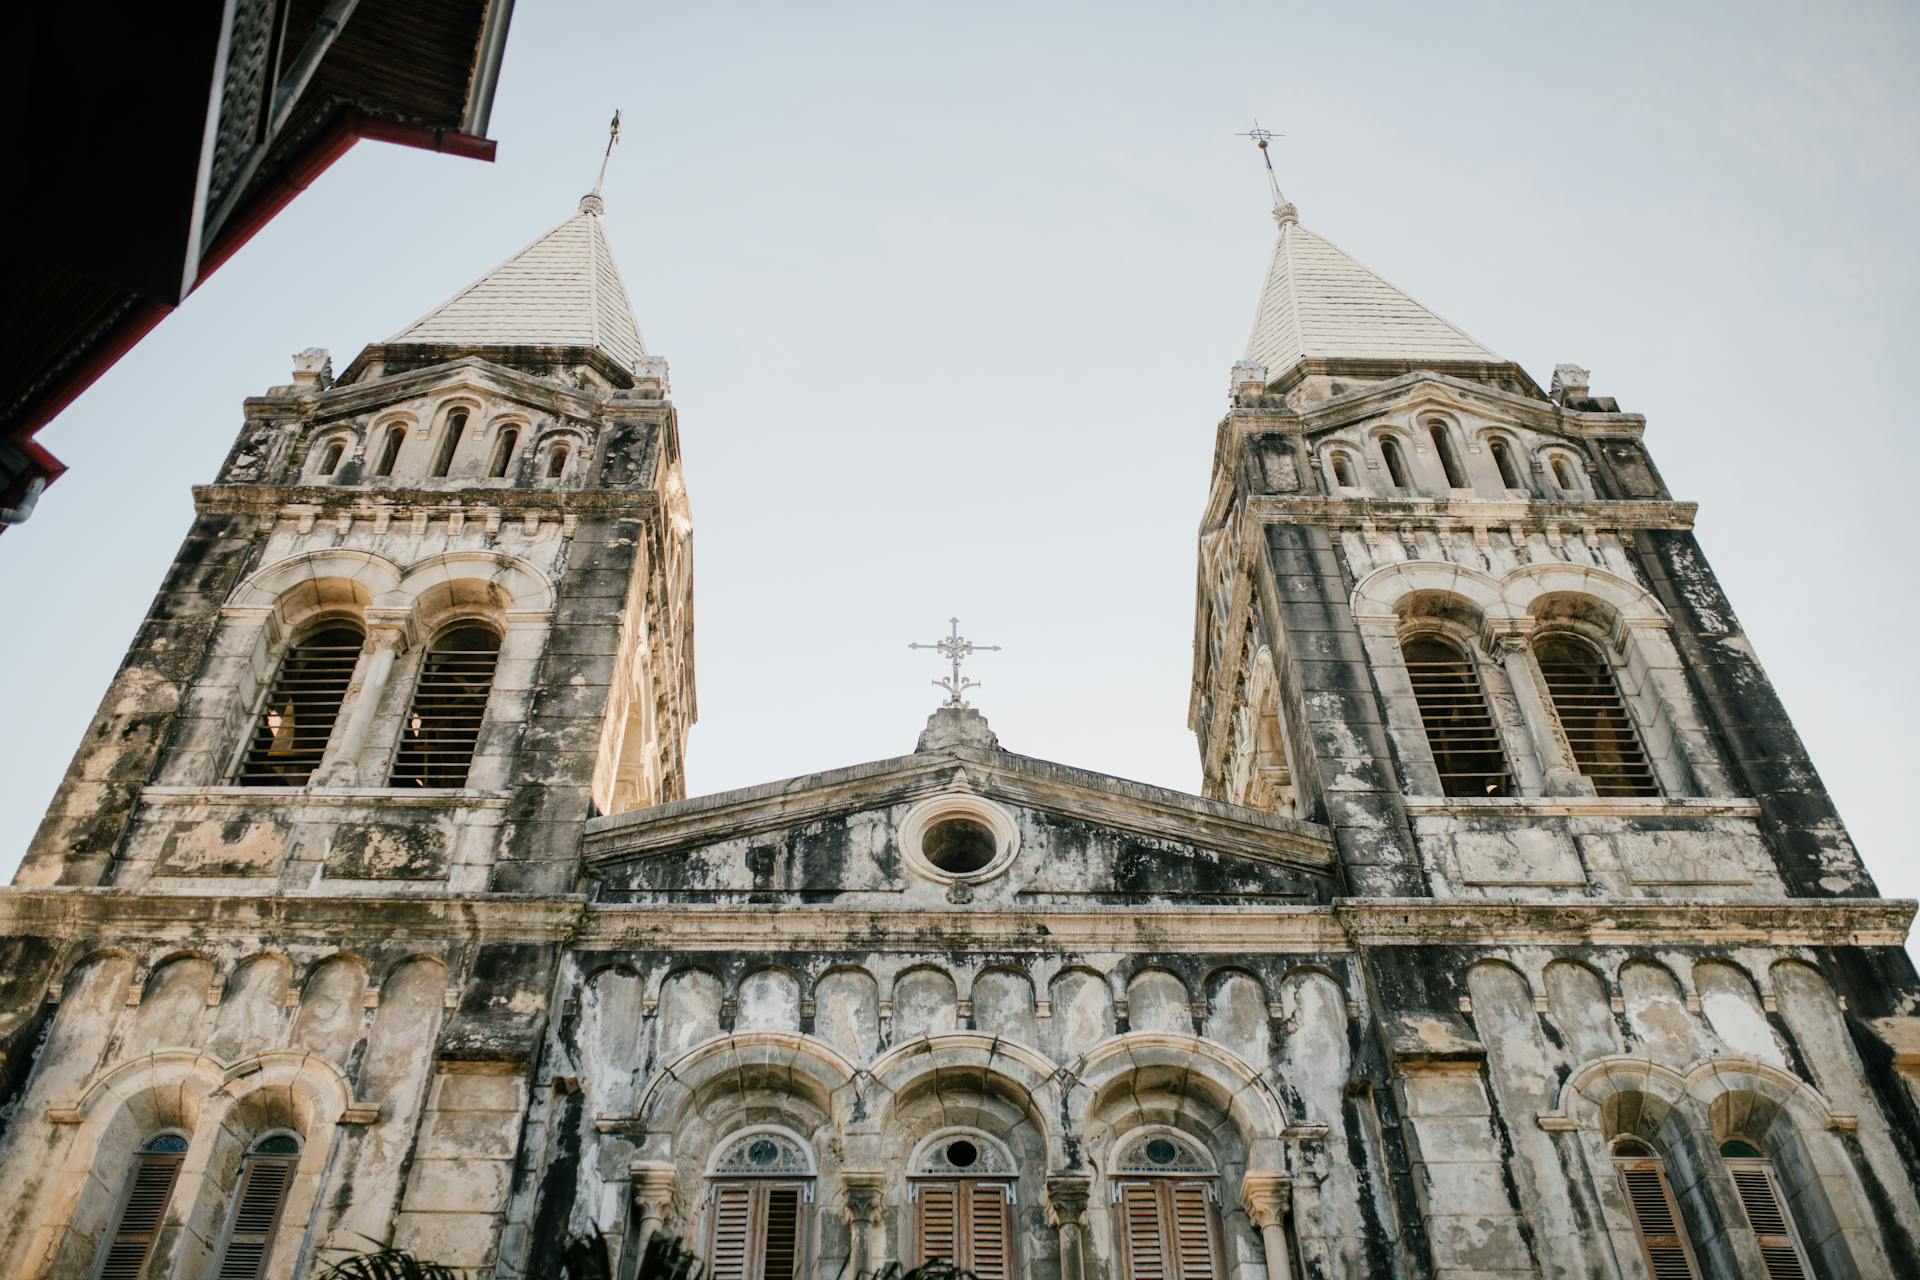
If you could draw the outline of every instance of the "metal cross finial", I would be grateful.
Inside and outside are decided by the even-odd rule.
[[[1269,147],[1272,138],[1287,136],[1263,129],[1255,118],[1252,130],[1236,135],[1253,139],[1259,148],[1269,181],[1275,215],[1279,218],[1283,209],[1291,211],[1291,206],[1286,202],[1279,189]]]
[[[963,695],[969,689],[981,687],[980,683],[963,677],[961,667],[963,660],[977,651],[1000,651],[1001,645],[978,645],[960,636],[958,630],[958,618],[950,618],[950,636],[932,644],[913,642],[908,646],[912,649],[935,649],[951,662],[951,675],[947,678],[930,682],[937,688],[945,690],[948,696],[942,706],[952,708],[964,708],[968,706]]]
[[[621,111],[616,109],[609,125],[609,136],[602,163],[593,190],[594,196],[599,196],[602,192],[605,175],[612,151],[620,136]]]

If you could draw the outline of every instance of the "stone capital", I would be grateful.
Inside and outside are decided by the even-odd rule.
[[[1058,1227],[1064,1224],[1079,1225],[1083,1222],[1091,1197],[1091,1178],[1084,1175],[1050,1175],[1046,1181],[1046,1208],[1049,1224]]]
[[[1292,1183],[1289,1177],[1280,1173],[1248,1171],[1242,1178],[1241,1198],[1243,1206],[1256,1227],[1262,1230],[1281,1221],[1291,1201]]]
[[[636,1160],[629,1164],[630,1189],[633,1200],[649,1216],[665,1217],[673,1203],[677,1187],[677,1170],[674,1165],[662,1162]]]
[[[876,1226],[881,1222],[885,1205],[885,1174],[875,1170],[848,1170],[841,1173],[841,1180],[844,1193],[843,1218],[849,1226],[861,1221]]]

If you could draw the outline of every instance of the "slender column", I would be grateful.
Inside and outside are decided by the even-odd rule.
[[[1266,1259],[1268,1280],[1290,1280],[1291,1251],[1285,1228],[1285,1218],[1291,1197],[1291,1180],[1285,1176],[1273,1173],[1247,1172],[1242,1180],[1242,1204],[1261,1234]]]
[[[624,1277],[637,1276],[648,1243],[658,1232],[672,1209],[677,1183],[677,1171],[671,1164],[635,1161],[629,1167],[633,1212],[637,1221],[630,1257],[622,1260],[618,1273]]]
[[[357,780],[359,760],[380,701],[391,675],[397,654],[404,644],[404,629],[398,626],[373,626],[369,631],[367,647],[360,664],[360,678],[356,686],[350,688],[346,696],[348,712],[345,726],[336,734],[328,757],[316,774],[317,786],[352,786]]]
[[[1483,638],[1486,649],[1499,658],[1534,743],[1544,776],[1548,796],[1590,796],[1595,794],[1593,784],[1578,771],[1569,742],[1548,697],[1527,633],[1522,630],[1491,631]]]
[[[1060,1273],[1061,1280],[1085,1280],[1086,1272],[1084,1254],[1084,1219],[1090,1196],[1091,1179],[1082,1175],[1052,1175],[1046,1180],[1048,1222],[1057,1229]]]
[[[841,1176],[845,1197],[843,1216],[850,1228],[851,1246],[848,1267],[854,1277],[877,1276],[887,1263],[883,1221],[885,1202],[884,1189],[885,1175],[876,1170],[843,1171]]]

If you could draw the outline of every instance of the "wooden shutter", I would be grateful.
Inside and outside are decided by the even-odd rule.
[[[142,1154],[129,1172],[118,1215],[96,1274],[98,1280],[138,1280],[142,1276],[176,1182],[183,1158],[175,1154],[158,1155]]]
[[[960,1266],[960,1183],[921,1183],[916,1186],[919,1228],[919,1256],[921,1261],[945,1260]]]
[[[1767,1280],[1807,1280],[1809,1273],[1768,1161],[1728,1160],[1727,1164],[1750,1226],[1754,1233],[1765,1265]]]
[[[1166,1234],[1162,1228],[1159,1197],[1154,1184],[1147,1182],[1127,1182],[1120,1186],[1120,1211],[1122,1222],[1122,1237],[1125,1245],[1123,1262],[1126,1280],[1168,1280],[1170,1273],[1169,1259],[1165,1256]]]
[[[707,1280],[800,1280],[804,1273],[804,1190],[801,1186],[744,1182],[714,1183],[710,1209]]]
[[[1651,1275],[1654,1280],[1698,1280],[1698,1276],[1674,1199],[1660,1162],[1651,1160],[1619,1161],[1620,1176]]]
[[[1126,1280],[1215,1280],[1220,1274],[1216,1221],[1208,1181],[1155,1179],[1120,1184],[1120,1210]]]
[[[216,1276],[218,1280],[258,1280],[263,1275],[295,1166],[291,1158],[250,1156],[243,1164],[236,1200]]]
[[[1177,1270],[1175,1274],[1182,1280],[1213,1280],[1218,1274],[1215,1252],[1214,1215],[1207,1182],[1189,1181],[1164,1184],[1163,1191],[1168,1200]]]
[[[966,1249],[960,1265],[980,1280],[1008,1280],[1013,1275],[1010,1207],[1005,1184],[971,1181],[960,1186],[966,1203]]]

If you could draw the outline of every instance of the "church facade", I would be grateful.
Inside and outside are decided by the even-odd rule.
[[[625,1280],[654,1236],[685,1239],[718,1280],[833,1280],[948,1259],[985,1280],[1853,1279],[1920,1272],[1920,985],[1903,949],[1914,905],[1880,898],[1644,442],[1645,424],[1563,365],[1546,389],[1304,227],[1285,204],[1250,346],[1233,371],[1200,530],[1191,711],[1205,794],[1191,796],[1017,754],[965,705],[937,710],[910,753],[716,796],[686,796],[684,750],[695,713],[691,521],[665,362],[642,344],[593,194],[574,216],[337,376],[323,351],[296,356],[292,380],[246,402],[243,426],[9,890],[0,893],[0,1277],[285,1279],[388,1245],[472,1277],[555,1277],[596,1251]]]

